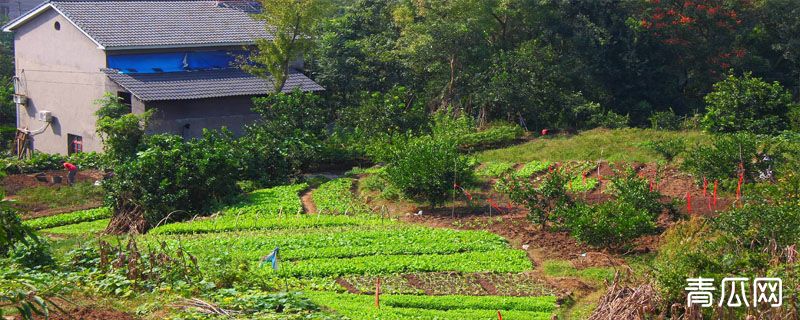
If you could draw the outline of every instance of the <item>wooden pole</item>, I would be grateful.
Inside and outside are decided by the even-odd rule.
[[[375,300],[375,305],[377,309],[380,309],[380,302],[381,284],[381,280],[379,276],[376,280]]]

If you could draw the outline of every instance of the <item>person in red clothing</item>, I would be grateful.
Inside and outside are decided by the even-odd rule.
[[[75,179],[78,169],[74,164],[68,162],[64,162],[63,166],[68,172],[67,180],[69,185],[73,185],[75,181]]]

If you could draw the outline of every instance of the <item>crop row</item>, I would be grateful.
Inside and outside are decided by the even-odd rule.
[[[203,218],[187,222],[169,224],[155,228],[149,233],[158,234],[195,233],[219,232],[239,230],[268,229],[278,229],[286,227],[306,228],[310,227],[344,225],[353,225],[348,221],[337,221],[329,219],[311,220],[302,218],[302,204],[298,193],[308,186],[304,184],[295,185],[283,186],[255,191],[248,195],[248,199],[239,204],[227,207],[220,216],[209,218]]]
[[[85,222],[74,224],[67,225],[51,228],[46,229],[42,229],[41,232],[50,234],[67,235],[91,235],[102,231],[108,226],[110,219],[104,219],[100,220]]]
[[[345,216],[316,215],[312,216],[303,214],[293,214],[295,215],[277,216],[246,216],[224,215],[216,218],[195,220],[188,222],[168,224],[151,230],[148,234],[183,234],[210,233],[255,230],[274,230],[297,229],[317,228],[343,226],[359,226],[380,224],[381,220],[368,218],[357,218]]]
[[[566,187],[568,191],[579,193],[593,191],[599,184],[599,180],[595,178],[584,178],[581,176],[577,176],[571,178]]]
[[[175,247],[179,242],[182,247],[200,257],[218,255],[222,252],[232,252],[237,258],[254,261],[268,254],[276,247],[280,247],[282,260],[300,260],[322,258],[344,258],[377,255],[447,254],[474,251],[488,251],[508,248],[506,241],[497,235],[481,231],[460,231],[444,229],[429,229],[418,227],[408,227],[406,228],[396,228],[357,230],[339,230],[335,233],[336,228],[329,228],[307,232],[282,233],[274,235],[222,233],[200,238],[184,239],[171,238],[166,242]]]
[[[514,164],[507,162],[485,162],[482,167],[477,170],[477,174],[480,176],[489,177],[493,177],[498,178],[503,176],[508,173],[514,169]]]
[[[328,258],[293,261],[288,261],[280,265],[278,272],[281,276],[302,277],[318,277],[339,276],[355,274],[389,274],[419,272],[441,272],[446,271],[469,272],[498,272],[503,273],[527,271],[533,267],[524,251],[508,249],[502,249],[489,252],[471,252],[442,255],[378,255],[343,259],[339,258]],[[271,269],[261,269],[262,272],[272,272]]]
[[[376,319],[392,320],[397,319],[451,319],[472,320],[497,319],[497,309],[503,314],[503,318],[539,320],[550,319],[555,308],[555,297],[524,298],[485,296],[479,297],[457,296],[431,296],[385,295],[381,296],[381,309],[374,308],[374,298],[368,295],[337,294],[331,293],[312,292],[305,294],[315,303],[326,306],[353,320],[367,319],[371,320]],[[513,309],[519,307],[524,309]]]
[[[299,198],[299,192],[307,188],[307,184],[298,184],[294,185],[282,186],[266,189],[258,190],[249,194],[247,199],[239,204],[228,207],[224,211],[224,215],[247,216],[259,216],[285,214],[297,214],[302,213],[302,204]]]
[[[356,214],[369,212],[369,208],[355,197],[351,190],[353,185],[353,180],[348,178],[339,178],[327,182],[319,186],[312,194],[312,199],[318,212],[324,214]]]
[[[533,176],[533,175],[547,170],[554,164],[549,161],[540,161],[536,160],[526,164],[513,175],[526,178]]]
[[[111,216],[111,210],[105,207],[79,211],[34,219],[25,221],[23,224],[35,230],[39,230],[44,229],[68,225],[110,218]]]

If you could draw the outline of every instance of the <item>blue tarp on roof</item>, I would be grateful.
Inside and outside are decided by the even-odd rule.
[[[203,51],[201,52],[150,53],[138,54],[109,55],[107,59],[108,68],[115,69],[122,73],[149,73],[176,72],[196,70],[206,70],[230,68],[234,63],[237,57],[245,54],[244,50],[235,52],[225,51]]]

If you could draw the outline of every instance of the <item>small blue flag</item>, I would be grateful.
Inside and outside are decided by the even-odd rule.
[[[273,270],[277,270],[278,269],[278,265],[279,247],[276,247],[273,251],[272,253],[267,256],[263,257],[261,262],[260,267],[263,267],[265,263],[271,262],[271,263]]]

